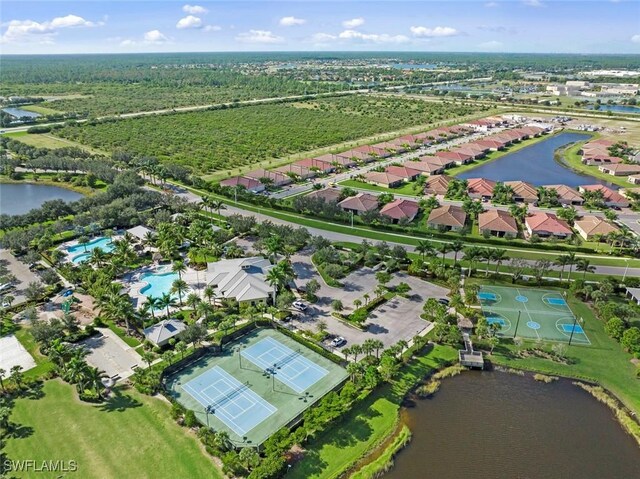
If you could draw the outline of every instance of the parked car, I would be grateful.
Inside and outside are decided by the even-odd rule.
[[[439,298],[437,301],[441,304],[447,306],[450,304],[450,303],[449,299],[445,298]]]
[[[309,307],[302,302],[302,301],[294,301],[292,304],[293,307],[301,311],[304,311]]]
[[[344,345],[347,342],[345,338],[341,337],[335,337],[331,342],[331,346],[335,347],[339,347]]]

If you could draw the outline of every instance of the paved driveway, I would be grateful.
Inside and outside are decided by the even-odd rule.
[[[80,343],[90,352],[86,359],[89,364],[105,372],[110,377],[118,376],[121,378],[126,378],[132,375],[136,366],[143,366],[141,358],[135,350],[129,346],[120,338],[108,328],[97,328],[102,334],[99,336],[94,336]]]
[[[17,305],[27,301],[24,292],[27,286],[31,282],[40,282],[38,276],[28,268],[28,266],[18,260],[6,249],[0,249],[0,261],[6,262],[8,269],[16,278],[15,289],[7,293],[14,297],[13,305]]]

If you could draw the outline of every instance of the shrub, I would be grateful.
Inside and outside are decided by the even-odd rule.
[[[184,425],[189,428],[191,428],[195,427],[198,423],[195,414],[193,410],[187,410],[184,416]]]

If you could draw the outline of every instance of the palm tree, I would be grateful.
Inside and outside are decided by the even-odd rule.
[[[178,293],[180,306],[184,305],[183,304],[182,299],[182,295],[189,290],[189,287],[187,283],[183,280],[179,278],[173,281],[171,289],[171,292],[176,293]]]
[[[571,272],[572,274],[573,267],[576,263],[576,254],[573,252],[571,252],[566,255],[567,257],[567,264],[569,265],[569,269],[567,279],[570,283]]]
[[[560,281],[562,281],[565,268],[569,263],[569,259],[567,255],[560,255],[554,260],[554,264],[561,267],[560,277]]]
[[[459,252],[463,250],[464,246],[464,245],[461,240],[456,240],[451,243],[450,248],[454,253],[454,267],[457,263],[457,256]]]
[[[497,249],[493,250],[492,258],[495,262],[495,273],[497,276],[500,265],[505,261],[509,259],[507,255],[507,251],[504,249]]]
[[[273,263],[277,262],[278,253],[282,252],[284,248],[284,243],[281,237],[274,234],[265,240],[264,245],[267,252],[270,258],[273,258]]]
[[[178,273],[179,277],[179,279],[182,279],[182,275],[187,269],[187,267],[183,260],[178,260],[173,263],[172,270],[174,273]]]
[[[582,280],[584,281],[586,277],[586,272],[593,273],[596,271],[596,267],[590,264],[590,260],[589,260],[585,258],[579,258],[576,262],[576,270],[578,271],[582,271],[583,273]]]
[[[90,254],[89,262],[93,265],[97,266],[98,268],[102,266],[103,266],[104,263],[106,259],[106,253],[99,247],[95,247]]]
[[[125,294],[121,294],[110,291],[106,296],[103,301],[104,306],[100,306],[102,312],[107,318],[117,322],[124,321],[128,333],[130,330],[130,320],[134,315],[133,305],[129,296]]]
[[[167,319],[169,318],[170,314],[169,309],[170,307],[174,307],[176,304],[175,299],[168,293],[163,293],[161,297],[159,299],[158,306],[161,308],[165,308],[166,310],[166,315]]]
[[[491,248],[484,248],[482,251],[482,256],[486,261],[486,265],[485,276],[488,276],[489,272],[489,268],[490,264],[494,257],[494,250]]]
[[[95,367],[87,367],[85,371],[82,379],[82,383],[85,387],[93,390],[98,397],[101,397],[101,392],[105,385],[102,383],[102,379],[106,377],[107,374]]]
[[[160,298],[159,298],[152,296],[147,296],[145,304],[148,305],[150,313],[155,323],[155,312],[153,312],[157,309],[161,309],[160,302]]]
[[[469,264],[467,276],[470,277],[474,266],[477,261],[482,258],[482,249],[476,246],[472,246],[464,249],[464,258]]]
[[[426,256],[432,255],[434,251],[434,247],[433,246],[429,241],[425,240],[420,240],[416,246],[415,249],[421,256],[423,260]]]
[[[82,245],[83,245],[84,251],[86,254],[87,250],[87,243],[89,243],[90,239],[88,236],[84,235],[78,238],[78,243]]]
[[[215,306],[214,302],[217,296],[217,292],[215,287],[209,285],[204,288],[203,294],[205,298],[209,301],[209,303],[214,305]]]
[[[201,300],[199,296],[194,292],[191,292],[187,297],[186,302],[187,306],[196,311]]]
[[[445,257],[446,255],[450,250],[450,245],[447,243],[441,243],[437,248],[438,253],[442,254],[442,261],[444,262]]]

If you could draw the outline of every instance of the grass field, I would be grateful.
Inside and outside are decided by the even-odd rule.
[[[14,460],[76,460],[79,471],[64,477],[76,477],[85,479],[130,478],[170,479],[195,477],[202,478],[223,478],[211,460],[205,456],[196,438],[176,424],[170,417],[168,404],[162,400],[141,395],[134,391],[116,391],[115,396],[104,405],[93,405],[79,402],[73,387],[58,380],[49,380],[43,386],[43,397],[39,399],[18,399],[10,420],[21,425],[22,437],[8,440],[6,450],[8,457]],[[28,478],[34,475],[15,473],[15,477]],[[40,477],[60,477],[56,475],[36,474]]]
[[[59,114],[64,112],[50,108],[39,105],[26,105],[19,108],[29,111],[33,112],[38,113],[45,116],[50,115],[54,115]]]
[[[56,137],[49,134],[30,134],[26,132],[17,132],[4,135],[8,138],[14,139],[31,146],[42,148],[56,149],[66,147],[77,147],[96,154],[105,154],[103,151],[66,139]]]
[[[287,424],[347,378],[346,371],[331,361],[304,347],[292,339],[272,329],[258,329],[227,345],[221,355],[207,355],[166,378],[166,387],[178,402],[195,413],[202,424],[209,424],[214,430],[225,430],[236,444],[259,445],[279,429]],[[274,364],[278,364],[275,377],[264,372]],[[205,406],[214,408],[209,414],[205,414]],[[242,359],[238,354],[242,350]]]
[[[408,391],[430,372],[457,358],[457,351],[449,347],[436,345],[430,352],[418,358],[403,368],[395,380],[391,383],[376,389],[370,396],[359,402],[344,418],[311,441],[307,448],[304,459],[293,467],[287,476],[294,479],[335,478],[340,476],[362,457],[372,452],[394,429],[399,417],[399,412],[403,399]]]

